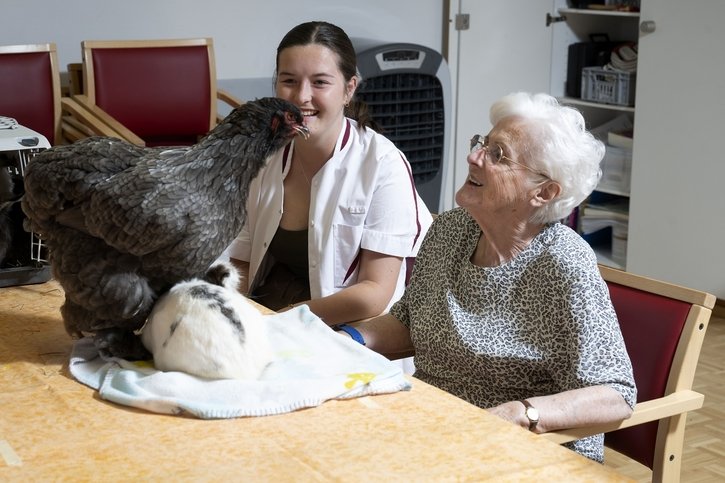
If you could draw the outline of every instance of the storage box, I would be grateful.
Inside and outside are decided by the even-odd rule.
[[[623,195],[629,195],[631,182],[631,174],[632,150],[613,146],[607,145],[605,155],[600,166],[602,170],[602,176],[596,190]]]
[[[610,41],[607,35],[592,35],[592,40],[587,42],[579,42],[568,45],[567,64],[566,95],[575,98],[582,98],[582,71],[584,67],[598,66],[600,67],[606,65],[610,60],[611,50],[621,42]]]
[[[635,96],[636,73],[607,69],[600,67],[586,67],[582,69],[582,99],[595,102],[618,105],[630,106],[634,106]]]

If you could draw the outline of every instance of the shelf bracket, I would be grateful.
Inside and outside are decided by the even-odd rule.
[[[552,23],[566,21],[566,16],[563,15],[554,17],[550,13],[546,13],[546,26],[549,27]]]

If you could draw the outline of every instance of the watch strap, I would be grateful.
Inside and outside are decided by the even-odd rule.
[[[538,412],[530,403],[530,402],[525,399],[520,401],[525,407],[525,414],[529,422],[529,431],[533,431],[537,426],[539,421],[539,417]],[[533,412],[535,416],[532,416],[532,412]]]

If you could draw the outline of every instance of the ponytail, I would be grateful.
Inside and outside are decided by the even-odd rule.
[[[367,104],[364,101],[354,100],[349,102],[344,111],[345,116],[355,120],[360,128],[369,128],[381,134],[382,134],[384,130],[380,124],[374,120],[369,111]]]

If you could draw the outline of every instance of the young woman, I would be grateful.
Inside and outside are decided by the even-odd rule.
[[[354,47],[343,29],[325,22],[307,22],[293,28],[282,40],[277,49],[275,84],[276,95],[294,103],[302,110],[310,135],[308,139],[297,139],[270,159],[267,166],[250,186],[247,226],[226,252],[242,270],[248,267],[248,292],[253,299],[274,310],[281,310],[291,305],[305,303],[317,315],[330,325],[375,316],[383,312],[403,294],[406,276],[406,259],[414,257],[433,218],[416,191],[409,162],[392,142],[372,129],[374,125],[353,98],[359,81]]]

